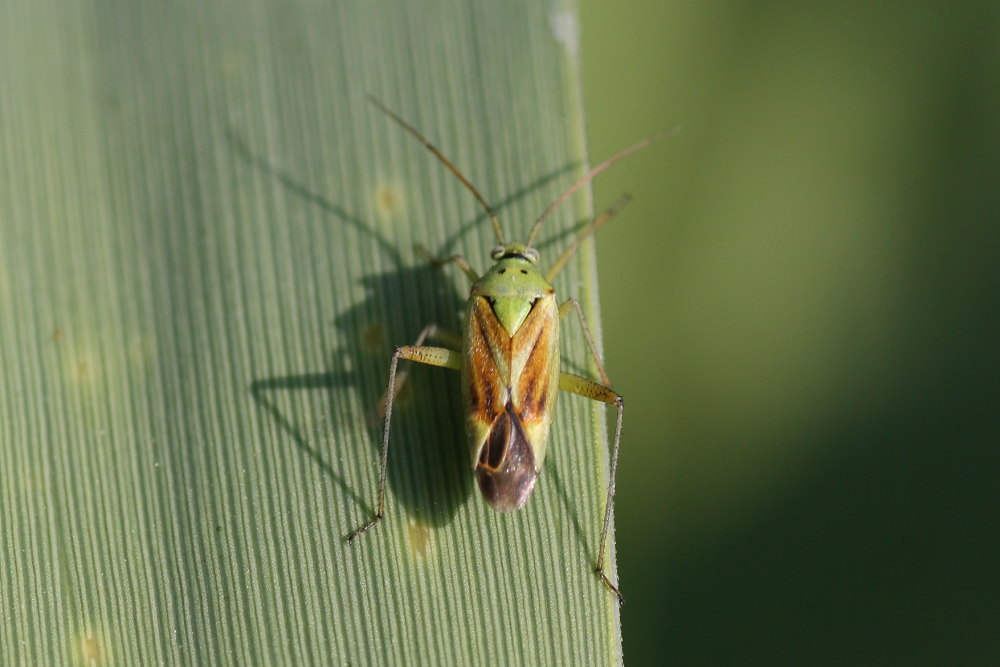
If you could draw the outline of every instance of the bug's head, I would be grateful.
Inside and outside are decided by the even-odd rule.
[[[539,254],[537,250],[525,244],[515,243],[510,244],[499,245],[492,249],[490,254],[492,260],[496,261],[506,258],[519,258],[524,259],[533,264],[538,262],[539,258]]]

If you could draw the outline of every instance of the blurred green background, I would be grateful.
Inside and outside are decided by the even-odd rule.
[[[1000,298],[1000,4],[977,2],[848,3],[609,1],[582,0],[582,48],[590,153],[594,162],[657,129],[681,124],[681,134],[631,158],[596,181],[597,208],[630,191],[636,199],[598,239],[606,365],[627,406],[618,500],[618,549],[623,592],[624,659],[633,664],[988,663],[1000,658],[1000,533],[997,516]]]

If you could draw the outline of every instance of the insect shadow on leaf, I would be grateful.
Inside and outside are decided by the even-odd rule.
[[[406,254],[372,224],[346,210],[256,152],[229,127],[225,137],[238,159],[276,182],[299,199],[319,209],[323,220],[348,226],[371,238],[391,261],[392,270],[364,275],[359,281],[365,288],[365,298],[333,318],[338,345],[326,355],[328,360],[323,369],[258,377],[251,382],[248,390],[262,417],[277,425],[299,452],[309,458],[344,494],[365,511],[372,511],[371,501],[352,488],[334,465],[329,435],[310,428],[311,420],[296,416],[287,393],[326,391],[331,410],[346,388],[359,392],[360,403],[370,406],[363,417],[373,461],[379,455],[382,426],[378,413],[380,395],[384,392],[385,361],[397,345],[408,343],[430,322],[438,322],[444,330],[458,331],[464,296],[456,287],[456,278],[425,263],[414,253],[415,265],[406,266]],[[411,373],[401,399],[397,400],[394,464],[388,472],[387,485],[408,516],[431,525],[446,525],[471,492],[460,402],[461,384],[454,374]],[[528,183],[496,204],[498,211],[576,168],[570,163]],[[446,251],[458,245],[461,237],[484,222],[487,216],[481,214],[461,225],[439,246]],[[356,443],[344,442],[333,446],[355,449]]]
[[[615,407],[616,423],[610,461],[605,507],[594,572],[621,604],[623,595],[604,570],[607,541],[611,520],[624,411],[624,398],[613,389],[580,304],[572,298],[559,302],[553,282],[583,242],[614,217],[630,198],[627,194],[577,232],[574,239],[543,275],[538,266],[540,252],[532,245],[545,219],[581,187],[622,159],[677,131],[658,132],[628,147],[594,167],[553,200],[532,225],[523,243],[508,241],[495,210],[463,173],[433,144],[414,127],[370,94],[368,100],[420,143],[473,195],[489,218],[497,241],[489,256],[494,264],[480,274],[461,253],[436,257],[424,248],[421,253],[434,266],[454,263],[471,282],[461,337],[446,347],[424,344],[438,327],[427,325],[414,343],[397,347],[392,355],[385,399],[379,489],[374,516],[347,536],[348,543],[375,527],[384,517],[393,408],[405,378],[405,371],[397,371],[401,360],[461,371],[466,436],[477,483],[484,499],[499,512],[519,510],[532,494],[544,461],[559,391],[566,391]],[[560,320],[575,312],[591,358],[599,372],[600,380],[561,371]]]

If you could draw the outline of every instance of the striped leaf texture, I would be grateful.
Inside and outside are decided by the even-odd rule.
[[[439,368],[413,367],[395,410],[385,521],[350,546],[344,538],[375,512],[381,428],[377,413],[393,347],[411,342],[428,322],[457,332],[469,281],[453,266],[434,269],[413,250],[420,242],[439,255],[462,253],[481,272],[496,241],[477,201],[424,148],[365,100],[372,93],[427,135],[496,207],[509,238],[520,238],[544,207],[586,170],[574,5],[570,2],[364,1],[12,1],[0,7],[0,591],[0,664],[616,664],[621,658],[617,602],[593,574],[607,478],[606,410],[577,396],[562,396],[539,488],[523,510],[506,515],[492,511],[474,488],[464,435],[459,374]],[[545,266],[590,214],[589,192],[581,192],[546,222],[539,244]],[[589,243],[558,279],[559,296],[579,298],[598,330],[593,248]],[[589,370],[580,330],[567,319],[562,338],[564,366],[581,373]]]

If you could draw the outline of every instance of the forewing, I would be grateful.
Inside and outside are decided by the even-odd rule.
[[[487,299],[480,296],[472,296],[468,304],[466,329],[463,347],[463,388],[466,411],[466,425],[473,466],[477,464],[479,454],[492,426],[504,412],[508,397],[511,340],[495,316]]]
[[[541,466],[545,456],[548,434],[558,393],[558,384],[560,359],[559,352],[559,323],[558,308],[554,294],[538,298],[529,315],[513,337],[511,349],[511,375],[513,379],[511,397],[514,411],[519,417],[525,433],[533,448],[537,467]]]
[[[463,383],[467,396],[466,405],[471,415],[475,415],[490,424],[502,412],[507,400],[507,389],[510,383],[511,340],[493,312],[487,299],[480,296],[472,296],[469,301],[467,326],[464,344]]]

